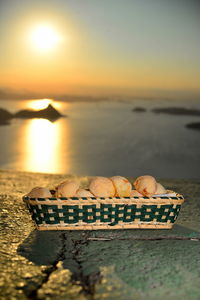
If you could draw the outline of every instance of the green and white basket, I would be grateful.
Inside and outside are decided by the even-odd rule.
[[[171,228],[176,220],[184,200],[182,195],[176,194],[176,197],[158,196],[160,197],[126,197],[122,198],[118,197],[110,198],[98,198],[92,197],[88,198],[84,197],[78,198],[77,197],[67,198],[62,197],[58,198],[53,197],[49,198],[30,198],[24,195],[23,200],[26,204],[36,225],[37,229],[42,230],[85,230],[108,229],[126,229],[130,228],[145,229],[167,229]]]

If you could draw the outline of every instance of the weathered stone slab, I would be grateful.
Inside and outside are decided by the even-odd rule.
[[[0,174],[0,252],[0,299],[36,299],[40,295],[45,295],[47,288],[46,284],[51,276],[54,272],[62,272],[57,270],[57,263],[63,259],[63,240],[61,234],[57,232],[45,234],[37,232],[34,227],[29,214],[24,204],[21,199],[22,195],[24,194],[34,186],[51,184],[52,177],[44,174],[39,174],[1,171]],[[75,288],[71,289],[72,282],[70,270],[66,270],[68,275],[65,275],[65,284],[68,279],[68,286],[71,290],[70,299],[83,299],[80,294],[81,286],[73,282]],[[54,291],[62,288],[57,281],[57,287],[51,291],[53,299],[56,297]],[[55,182],[59,177],[58,182],[62,176],[53,176]],[[32,257],[28,258],[31,252]]]
[[[41,232],[35,230],[30,216],[21,198],[28,191],[35,186],[53,186],[68,176],[62,175],[55,175],[5,171],[0,171],[0,267],[1,271],[0,282],[0,299],[75,299],[156,299],[198,299],[200,292],[199,273],[200,206],[200,180],[164,180],[160,181],[169,189],[174,190],[184,195],[186,199],[176,223],[172,230],[129,230],[73,231]],[[84,177],[80,179],[83,185],[87,184],[88,178]]]
[[[109,284],[112,291],[113,280],[114,276],[120,283],[123,294],[128,285],[130,292],[133,288],[132,295],[138,295],[139,299],[199,299],[200,291],[200,258],[199,254],[200,248],[199,242],[191,241],[170,241],[166,240],[158,241],[134,241],[128,240],[124,241],[114,240],[113,241],[91,242],[84,247],[77,258],[82,261],[83,275],[86,276],[97,273],[99,270],[111,270],[111,281],[108,273],[106,276],[107,285],[103,290],[100,283],[97,284],[95,293],[100,299],[109,286]],[[115,290],[106,298],[111,299],[116,299]]]

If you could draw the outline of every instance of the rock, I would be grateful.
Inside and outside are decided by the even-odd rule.
[[[131,111],[136,112],[146,112],[146,109],[141,107],[136,107]]]
[[[0,108],[0,125],[8,125],[10,120],[13,118],[13,115],[9,112],[6,110],[2,108]]]
[[[50,103],[47,108],[40,110],[36,111],[32,110],[22,110],[18,112],[13,116],[16,118],[25,118],[23,119],[30,118],[45,118],[53,121],[58,119],[59,118],[63,116],[63,115],[59,113]]]

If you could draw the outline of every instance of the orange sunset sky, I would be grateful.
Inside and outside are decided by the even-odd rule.
[[[167,92],[176,94],[177,91],[194,95],[200,95],[200,20],[199,16],[200,6],[199,1],[178,1],[134,0],[130,1],[110,0],[76,0],[72,1],[62,0],[55,1],[51,0],[47,1],[3,0],[0,4],[0,37],[1,41],[0,62],[0,89],[6,93],[33,93],[45,95],[76,94],[82,95],[117,94],[149,94]]]

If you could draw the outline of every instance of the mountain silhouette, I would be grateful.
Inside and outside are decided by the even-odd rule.
[[[35,111],[36,110],[21,110],[14,114],[14,118],[21,118],[25,119],[32,118],[44,118],[48,119],[52,121],[56,120],[61,117],[64,116],[58,112],[50,103],[47,108]]]
[[[13,114],[12,114],[6,110],[2,108],[0,108],[0,125],[8,125],[10,120],[13,118]]]

